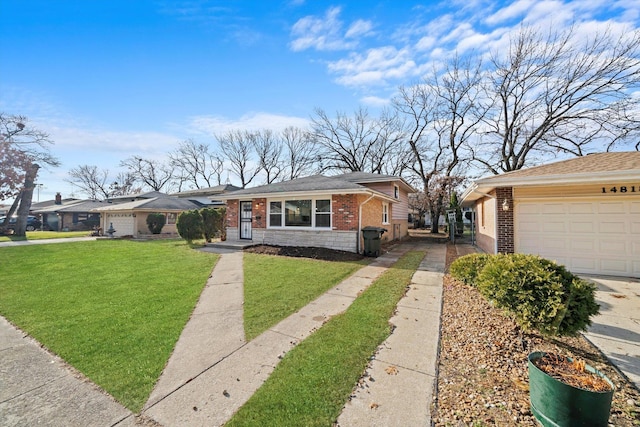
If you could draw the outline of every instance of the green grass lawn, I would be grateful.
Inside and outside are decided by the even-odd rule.
[[[286,425],[313,426],[332,426],[366,366],[371,356],[390,333],[389,321],[399,300],[403,296],[413,274],[425,254],[417,251],[408,253],[358,297],[345,313],[334,317],[321,328],[287,354],[265,383],[233,417],[225,426],[282,426]]]
[[[80,237],[85,237],[90,235],[90,231],[71,231],[67,232],[45,231],[33,231],[31,232],[26,232],[26,237],[19,237],[10,235],[8,236],[0,236],[0,242],[4,242],[26,240],[55,239],[63,238]]]
[[[246,340],[251,340],[309,303],[364,265],[368,261],[354,262],[333,262],[317,260],[246,253],[244,257],[244,323]]]
[[[101,240],[85,242],[0,248],[0,313],[83,373],[134,412],[138,412],[146,401],[198,299],[218,256],[192,250],[182,241],[135,242],[123,240]]]

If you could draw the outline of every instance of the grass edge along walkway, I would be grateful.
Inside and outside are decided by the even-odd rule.
[[[266,425],[278,426],[283,425],[330,426],[337,420],[341,410],[378,347],[391,333],[389,322],[399,301],[405,293],[414,273],[425,255],[424,251],[410,251],[403,256],[358,297],[345,312],[334,317],[317,331],[289,352],[278,365],[269,378],[225,426]]]

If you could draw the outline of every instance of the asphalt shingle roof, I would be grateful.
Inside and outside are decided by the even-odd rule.
[[[514,178],[553,175],[565,175],[581,173],[593,173],[632,170],[640,170],[640,152],[610,152],[608,153],[597,153],[548,164],[510,172],[500,175],[502,177],[509,177]]]
[[[235,197],[239,196],[259,194],[268,194],[298,192],[321,191],[350,190],[362,190],[366,187],[355,183],[339,179],[335,177],[328,177],[321,175],[316,175],[305,177],[283,182],[269,184],[261,186],[249,188],[228,193],[226,195]]]
[[[133,202],[108,204],[106,206],[98,207],[96,211],[110,211],[133,210],[156,210],[160,211],[181,210],[190,210],[199,208],[199,205],[187,199],[172,197],[160,197],[149,199],[131,201]]]

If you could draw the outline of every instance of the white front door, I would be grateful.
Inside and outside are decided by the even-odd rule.
[[[252,201],[244,201],[240,203],[240,239],[252,239]]]

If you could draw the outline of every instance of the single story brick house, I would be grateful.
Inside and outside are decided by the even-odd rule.
[[[523,253],[536,254],[564,265],[574,273],[640,277],[640,152],[614,152],[594,154],[480,179],[467,188],[462,197],[462,206],[472,207],[475,212],[475,239],[478,247],[488,253]]]
[[[235,191],[217,197],[227,203],[227,239],[284,246],[301,246],[322,247],[361,253],[363,246],[361,228],[368,226],[382,227],[389,231],[382,236],[383,240],[401,239],[408,234],[408,194],[417,191],[400,177],[360,172],[355,172],[334,176],[317,175]]]
[[[115,231],[113,235],[117,237],[129,236],[136,237],[151,235],[146,222],[147,216],[151,213],[161,213],[165,215],[166,223],[162,231],[161,235],[177,236],[176,219],[181,212],[202,208],[200,204],[187,199],[169,196],[161,192],[149,198],[144,197],[128,196],[124,199],[133,199],[135,200],[116,203],[107,203],[103,206],[94,209],[93,212],[100,213],[100,226],[105,235],[112,224]]]

